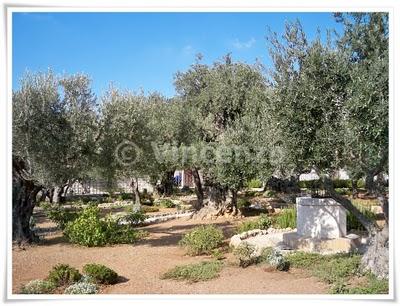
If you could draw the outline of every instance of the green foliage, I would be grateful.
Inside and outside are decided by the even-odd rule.
[[[121,193],[117,196],[117,200],[120,201],[131,200],[133,199],[133,195],[130,193]]]
[[[361,256],[356,254],[347,254],[323,255],[312,253],[297,252],[288,255],[287,258],[290,263],[293,267],[306,269],[312,275],[331,285],[331,291],[335,293],[346,293],[348,289],[347,287],[348,280],[352,277],[361,276]]]
[[[225,258],[225,256],[223,252],[219,249],[214,249],[213,251],[212,249],[211,255],[214,259],[219,260],[221,260]]]
[[[96,246],[103,246],[107,244],[132,243],[136,241],[144,234],[133,229],[128,225],[119,225],[117,220],[110,218],[103,220],[100,217],[98,207],[89,207],[84,209],[77,219],[67,224],[64,233],[71,242],[91,247]]]
[[[269,228],[272,224],[272,220],[265,214],[260,214],[260,216],[255,220],[249,220],[242,222],[238,224],[235,231],[237,234],[251,230],[256,229],[261,229],[265,230]]]
[[[210,254],[213,250],[217,248],[222,244],[224,237],[222,231],[218,228],[212,225],[205,226],[198,226],[193,229],[183,236],[179,243],[182,246],[186,248],[188,254],[193,255]]]
[[[256,263],[258,259],[255,255],[255,247],[247,242],[241,242],[235,249],[234,247],[233,253],[237,259],[239,264],[239,266],[244,268],[252,264]]]
[[[261,188],[263,184],[262,184],[261,180],[257,179],[253,179],[251,180],[247,182],[246,181],[245,187],[250,188]]]
[[[96,283],[103,284],[113,284],[117,283],[118,279],[118,274],[113,270],[101,264],[97,264],[91,263],[93,264],[86,264],[83,268],[83,273],[84,273],[93,279]]]
[[[243,198],[238,198],[237,201],[237,208],[242,210],[245,209],[249,208],[251,204],[251,203],[247,197]]]
[[[362,231],[366,229],[364,227],[357,218],[351,212],[347,212],[347,217],[346,222],[348,231],[353,230],[357,230]],[[355,201],[353,201],[353,205],[355,205],[364,215],[366,217],[370,220],[375,221],[377,218],[375,214],[368,208],[360,205]]]
[[[258,260],[260,262],[268,262],[268,260],[269,256],[273,253],[274,249],[271,247],[266,247],[261,250],[261,253]]]
[[[68,222],[70,222],[74,220],[78,217],[79,213],[76,209],[67,209],[57,204],[54,205],[49,203],[45,203],[41,204],[42,209],[43,208],[46,215],[50,220],[56,223],[59,228],[63,230],[66,226]]]
[[[349,179],[335,179],[332,181],[334,189],[335,188],[352,188],[352,181]]]
[[[272,250],[267,257],[267,263],[271,266],[280,271],[288,271],[290,267],[290,263],[282,254],[279,250]]]
[[[37,279],[31,281],[24,285],[21,289],[21,294],[50,294],[55,288],[55,286],[53,282],[48,281],[44,280]]]
[[[49,273],[48,277],[48,281],[52,283],[57,286],[61,286],[71,284],[76,282],[80,280],[82,276],[78,270],[72,267],[67,264],[59,264],[55,266],[54,266]]]
[[[134,226],[136,226],[142,223],[147,218],[145,214],[141,211],[137,211],[139,212],[130,212],[125,216],[123,218],[124,221],[128,222],[129,225],[133,227]],[[142,210],[142,207],[141,208]]]
[[[367,274],[367,280],[366,284],[356,286],[356,287],[347,288],[347,287],[344,288],[340,291],[335,292],[333,293],[352,294],[388,294],[389,290],[389,281],[386,279],[380,279],[376,278],[373,274],[369,274],[368,276]]]
[[[365,188],[365,180],[361,179],[357,180],[357,188],[358,188],[360,189]]]
[[[275,191],[270,190],[266,190],[263,194],[263,196],[269,198],[273,198],[277,196],[275,195],[277,195]]]
[[[158,206],[164,207],[167,208],[172,208],[176,207],[176,204],[170,199],[160,199],[154,203]]]
[[[96,294],[98,291],[96,284],[85,282],[78,282],[69,286],[65,289],[64,294]]]
[[[280,228],[296,228],[297,218],[296,208],[289,208],[287,209],[283,209],[277,217],[276,220],[276,225]]]
[[[193,264],[178,266],[168,271],[162,275],[161,279],[166,279],[185,280],[189,282],[193,282],[206,281],[218,277],[223,265],[221,261],[204,261],[197,264]]]

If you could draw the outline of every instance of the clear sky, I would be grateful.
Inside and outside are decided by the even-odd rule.
[[[271,63],[268,54],[265,37],[269,26],[275,32],[282,33],[286,21],[294,21],[297,17],[302,24],[309,38],[314,38],[319,27],[322,33],[333,28],[340,31],[341,26],[336,23],[331,13],[13,13],[13,89],[18,88],[18,81],[26,70],[33,71],[44,71],[50,68],[56,73],[87,73],[93,79],[93,89],[97,95],[101,95],[112,81],[117,87],[135,90],[143,89],[145,93],[157,91],[169,97],[174,96],[173,76],[178,71],[185,71],[194,61],[196,53],[203,53],[205,63],[211,63],[231,51],[233,59],[253,63],[257,58],[268,67]]]

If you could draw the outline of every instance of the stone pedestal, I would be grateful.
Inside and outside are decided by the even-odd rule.
[[[346,236],[346,210],[336,201],[330,198],[321,198],[299,197],[296,199],[297,211],[297,234],[302,237],[306,238],[327,239],[332,239]]]

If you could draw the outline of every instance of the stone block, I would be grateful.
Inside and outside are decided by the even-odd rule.
[[[330,198],[321,198],[299,197],[296,199],[297,211],[297,234],[303,237],[310,238],[327,239],[345,237],[346,235],[346,211],[342,205]]]

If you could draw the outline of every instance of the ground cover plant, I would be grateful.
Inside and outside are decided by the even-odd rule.
[[[325,282],[329,284],[331,289],[331,293],[358,293],[383,294],[388,292],[388,279],[378,279],[369,273],[363,272],[361,268],[361,256],[357,254],[347,254],[323,255],[311,253],[296,252],[287,256],[287,259],[292,267],[301,268]],[[351,279],[355,277],[362,277],[365,276],[366,282],[361,286],[351,286]]]
[[[219,261],[203,261],[203,262],[192,264],[178,266],[168,271],[161,276],[161,279],[165,279],[184,280],[189,282],[193,282],[206,281],[218,277],[219,273],[222,269],[223,263]]]

